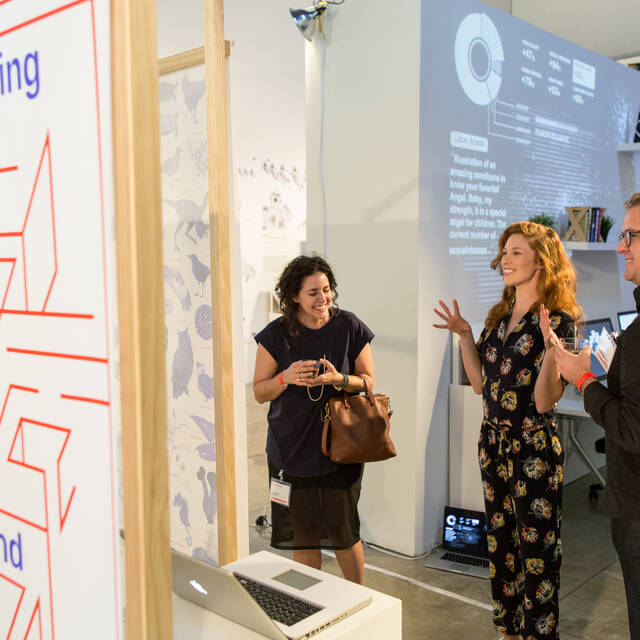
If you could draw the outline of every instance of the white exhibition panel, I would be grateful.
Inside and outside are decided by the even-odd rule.
[[[117,380],[117,349],[110,120],[109,3],[104,0],[80,0],[76,2],[8,0],[0,5],[0,190],[3,214],[0,219],[0,638],[121,638],[116,437],[120,413]]]

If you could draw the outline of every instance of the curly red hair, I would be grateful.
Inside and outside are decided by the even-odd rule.
[[[576,273],[572,263],[567,256],[559,236],[552,228],[528,221],[521,221],[512,224],[504,230],[498,241],[498,253],[491,263],[491,268],[501,270],[501,261],[505,245],[509,237],[516,234],[524,235],[542,267],[537,287],[538,297],[529,310],[536,313],[542,303],[549,310],[563,310],[577,322],[582,317],[582,309],[576,300]],[[503,290],[502,299],[489,310],[485,323],[487,328],[496,328],[507,314],[515,299],[515,288],[507,285]]]

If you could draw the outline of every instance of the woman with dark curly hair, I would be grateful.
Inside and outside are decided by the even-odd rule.
[[[562,549],[560,531],[564,455],[558,434],[555,404],[563,394],[565,384],[559,372],[552,341],[552,327],[560,338],[575,335],[575,324],[583,312],[575,300],[576,274],[554,229],[530,222],[517,222],[506,228],[499,239],[497,256],[491,263],[492,269],[500,269],[504,282],[502,299],[490,309],[480,339],[475,344],[470,325],[460,314],[457,301],[453,299],[453,312],[442,300],[435,312],[446,323],[433,325],[458,333],[465,370],[475,392],[483,395],[484,413],[478,447],[487,523],[494,621],[504,640],[546,640],[558,638],[558,591]]]
[[[336,307],[336,280],[329,265],[320,257],[298,256],[285,267],[276,286],[282,316],[269,324],[254,338],[258,344],[253,385],[256,400],[261,403],[269,401],[267,447],[272,506],[272,547],[293,550],[294,560],[316,568],[321,568],[321,548],[332,548],[345,578],[361,584],[364,570],[364,556],[359,534],[358,500],[360,493],[363,464],[336,464],[321,453],[322,414],[326,401],[346,390],[355,393],[365,390],[364,375],[371,388],[375,379],[370,343],[374,334],[354,314]]]

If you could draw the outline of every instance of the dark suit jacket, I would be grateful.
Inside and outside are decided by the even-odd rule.
[[[585,387],[584,400],[585,409],[598,424],[604,428],[606,443],[607,481],[604,506],[613,519],[640,518],[640,315],[619,337],[616,352],[607,375],[607,387],[598,382],[594,382]],[[637,308],[640,312],[640,286],[633,291]]]

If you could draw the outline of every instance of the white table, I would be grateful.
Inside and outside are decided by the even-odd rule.
[[[558,403],[558,417],[563,434],[562,442],[566,442],[566,435],[568,435],[570,441],[586,465],[594,474],[604,489],[606,482],[596,465],[590,457],[580,442],[577,436],[577,428],[576,423],[583,419],[591,419],[590,415],[584,410],[583,396],[576,391],[572,392],[572,389],[568,389]]]
[[[391,640],[401,640],[402,635],[401,622],[401,600],[362,586],[363,591],[373,597],[371,604],[312,637],[319,640]],[[172,594],[173,598],[173,636],[175,640],[210,640],[214,639],[235,640],[260,640],[264,636]],[[272,558],[276,555],[266,551],[261,551],[224,567],[232,570],[247,562],[260,562]],[[286,562],[293,568],[301,566],[291,560],[277,556],[279,560]]]

